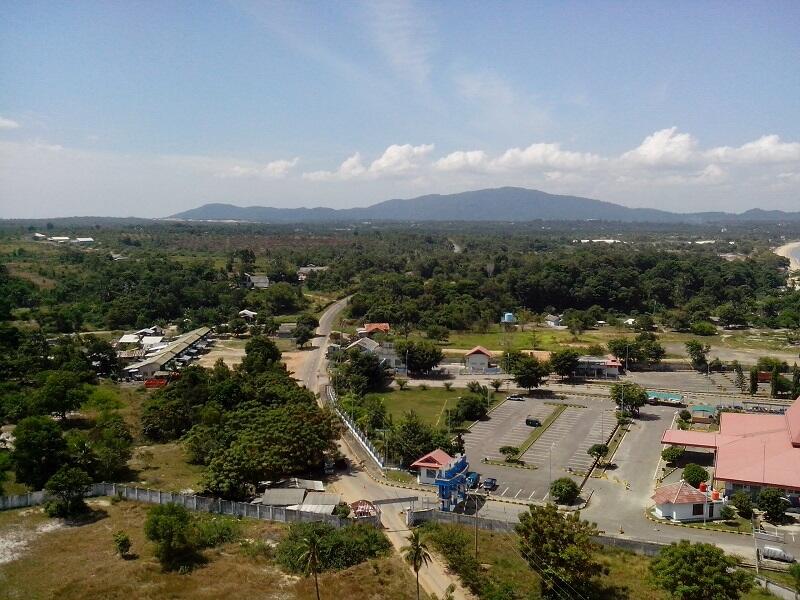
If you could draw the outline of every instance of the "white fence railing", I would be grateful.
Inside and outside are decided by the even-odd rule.
[[[102,496],[118,496],[131,500],[153,504],[165,504],[172,503],[179,504],[193,511],[257,519],[284,523],[301,522],[325,522],[337,528],[352,523],[352,520],[333,515],[328,515],[254,503],[246,503],[196,495],[150,489],[112,483],[94,483],[87,495],[91,497]],[[42,504],[48,499],[44,490],[15,496],[0,496],[0,510],[29,507]],[[377,526],[381,523],[379,517],[358,518],[358,523],[367,522]]]
[[[385,464],[378,451],[368,437],[362,432],[358,426],[341,407],[336,392],[333,386],[326,386],[326,392],[331,406],[351,433],[370,457],[380,469],[385,469]]]

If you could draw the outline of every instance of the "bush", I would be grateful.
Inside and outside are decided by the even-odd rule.
[[[129,536],[126,532],[121,530],[115,533],[113,537],[113,540],[116,552],[123,558],[127,555],[130,550],[131,546],[131,541]]]
[[[78,468],[64,466],[45,483],[45,489],[51,499],[46,503],[45,508],[48,515],[52,517],[70,517],[85,512],[88,508],[84,502],[84,498],[90,489],[92,481],[86,472]]]
[[[692,416],[690,411],[686,409],[684,409],[680,411],[679,416],[680,419],[686,422],[690,422],[692,420]]]
[[[682,479],[694,487],[698,487],[700,483],[708,481],[709,477],[709,473],[702,467],[694,463],[688,463],[682,472]]]
[[[736,509],[740,517],[747,519],[753,518],[753,505],[751,497],[745,492],[740,491],[735,493],[734,493],[731,499],[731,503]]]
[[[735,515],[735,510],[730,506],[726,505],[721,509],[720,514],[721,518],[726,521],[730,521],[734,519]]]
[[[567,505],[572,505],[578,496],[580,491],[577,484],[571,478],[563,477],[553,481],[550,487],[550,494],[555,499],[558,504]]]
[[[264,558],[265,559],[272,559],[274,555],[273,546],[262,540],[254,540],[247,539],[240,541],[240,551],[246,556],[252,559]]]
[[[470,393],[458,399],[455,412],[457,421],[475,421],[483,419],[487,413],[487,403],[485,398],[479,395]]]
[[[691,324],[690,329],[691,333],[695,335],[702,336],[711,336],[716,335],[717,331],[715,326],[712,322],[702,321],[700,322],[696,322]]]
[[[218,516],[198,517],[194,522],[194,526],[193,537],[195,545],[199,548],[210,548],[237,540],[240,536],[241,526],[240,522],[230,517]]]
[[[781,492],[774,488],[766,488],[759,493],[757,502],[759,509],[763,511],[770,522],[782,522],[787,504]]]
[[[156,506],[149,510],[145,523],[145,534],[148,539],[156,543],[156,556],[165,570],[182,570],[198,561],[197,550],[193,541],[191,517],[187,509],[179,505],[170,503]]]
[[[674,463],[680,459],[684,453],[684,449],[680,447],[676,446],[671,446],[664,449],[661,454],[662,459],[668,463]]]
[[[341,570],[386,554],[391,546],[382,532],[369,525],[352,525],[337,529],[325,523],[297,523],[290,526],[289,533],[276,547],[276,561],[287,570],[294,573],[304,573],[305,564],[302,559],[304,538],[310,535],[316,535],[319,540],[319,570]]]

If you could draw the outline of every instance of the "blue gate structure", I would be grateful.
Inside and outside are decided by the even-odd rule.
[[[465,455],[458,455],[447,465],[442,467],[438,472],[435,481],[437,487],[439,502],[443,511],[451,511],[461,502],[465,500],[467,492],[467,486],[466,477],[469,470],[469,464]]]

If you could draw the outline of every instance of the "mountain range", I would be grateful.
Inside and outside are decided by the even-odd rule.
[[[514,187],[502,187],[443,195],[437,194],[426,195],[410,199],[391,199],[365,207],[338,209],[321,207],[311,208],[278,208],[257,206],[241,207],[230,204],[212,203],[172,215],[167,219],[211,221],[232,221],[274,223],[299,223],[351,221],[473,221],[518,222],[539,220],[558,221],[594,220],[661,223],[691,223],[741,221],[800,221],[800,212],[754,209],[739,213],[713,212],[679,213],[647,208],[632,208],[604,201],[576,196],[556,195],[537,190]]]

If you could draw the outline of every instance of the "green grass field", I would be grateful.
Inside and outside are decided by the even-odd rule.
[[[378,393],[369,393],[367,397],[382,399],[389,413],[396,422],[406,413],[410,410],[414,410],[424,422],[435,426],[448,427],[446,409],[454,410],[459,396],[462,396],[469,392],[463,388],[448,390],[441,388],[430,388],[423,390],[417,387],[411,387],[404,390],[390,390]],[[502,396],[496,393],[490,401],[492,405],[502,400]],[[457,423],[451,423],[454,428]]]
[[[529,591],[531,595],[525,597],[538,598],[539,575],[531,569],[518,550],[517,537],[511,534],[489,532],[480,530],[479,535],[479,561],[484,567],[485,574],[497,584],[508,584],[511,589]],[[608,574],[600,578],[600,597],[608,599],[666,600],[669,595],[652,587],[649,582],[649,565],[652,559],[615,549],[603,548],[599,554],[599,559],[608,569]],[[770,594],[756,589],[742,596],[742,600],[752,600],[775,597]],[[463,528],[471,538],[473,534],[470,528]],[[429,541],[429,547],[434,545]],[[445,527],[459,527],[450,525]]]

